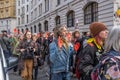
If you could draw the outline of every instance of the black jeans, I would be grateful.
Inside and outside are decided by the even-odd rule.
[[[35,66],[34,69],[34,80],[37,80],[38,70],[38,66]]]

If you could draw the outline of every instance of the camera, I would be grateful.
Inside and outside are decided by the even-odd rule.
[[[33,52],[33,50],[34,52],[33,47],[28,47],[27,50],[28,48],[29,52]]]

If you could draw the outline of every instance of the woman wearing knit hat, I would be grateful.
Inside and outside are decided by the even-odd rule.
[[[107,37],[108,31],[107,32],[107,27],[102,23],[98,22],[95,22],[91,23],[89,27],[90,29],[91,35],[92,33],[92,38],[88,39],[87,44],[87,45],[83,50],[81,53],[80,57],[79,55],[80,60],[79,67],[79,71],[81,74],[81,79],[79,80],[91,80],[90,75],[91,72],[94,67],[98,64],[99,60],[100,57],[102,52],[103,52],[103,48],[102,48],[104,41]]]

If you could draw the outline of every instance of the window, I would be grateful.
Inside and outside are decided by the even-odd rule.
[[[43,14],[42,13],[42,4],[40,4],[39,7],[39,15]]]
[[[33,7],[33,0],[31,2],[31,10]]]
[[[49,9],[49,0],[45,0],[45,11],[46,13]]]
[[[25,2],[25,0],[22,0],[22,4],[26,3]]]
[[[34,7],[37,3],[37,0],[34,0]]]
[[[33,33],[33,28],[31,26],[31,33]]]
[[[18,6],[20,6],[20,1],[18,1]]]
[[[8,12],[8,9],[5,11]]]
[[[38,26],[39,32],[41,32],[41,26],[40,22]]]
[[[61,24],[60,23],[60,16],[58,16],[55,18],[56,24],[57,25]]]
[[[61,4],[60,3],[60,0],[57,0],[57,5]]]
[[[3,24],[3,21],[1,21],[1,24]]]
[[[34,19],[37,18],[37,8],[35,8],[34,11]]]
[[[22,14],[25,14],[25,7],[22,7]]]
[[[31,12],[31,22],[33,19],[33,12]]]
[[[92,3],[91,3],[84,8],[84,24],[89,24],[95,21],[98,21],[98,3],[94,2]]]
[[[6,17],[8,17],[9,16],[8,9],[6,9]]]
[[[74,19],[75,15],[74,11],[69,11],[67,15],[67,27],[74,27],[74,23],[75,23]]]
[[[48,31],[48,21],[45,21],[44,24],[45,31]]]
[[[18,18],[18,25],[20,25],[20,18]]]
[[[34,33],[36,33],[36,26],[34,26]]]
[[[27,6],[27,13],[28,11],[28,4]]]
[[[27,14],[26,19],[27,17],[27,24],[29,22],[29,18]]]
[[[24,14],[21,18],[21,23],[24,24]]]
[[[17,15],[16,14],[16,9],[14,7],[13,12],[13,16]]]
[[[8,2],[7,0],[5,6],[7,7],[11,6],[9,4],[9,0]]]
[[[8,2],[10,1],[6,1],[6,4],[10,3]]]
[[[0,12],[3,13],[3,11]]]
[[[1,2],[1,7],[4,3],[5,2]]]
[[[1,23],[0,27],[3,27],[3,21],[1,21]]]
[[[20,9],[18,9],[18,15],[20,15]]]

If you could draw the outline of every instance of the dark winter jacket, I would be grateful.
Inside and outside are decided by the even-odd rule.
[[[79,70],[82,75],[82,80],[91,80],[90,77],[90,75],[89,75],[92,69],[98,64],[99,60],[100,57],[103,51],[102,47],[101,49],[100,46],[98,46],[94,41],[90,41],[92,42],[88,43],[88,45],[84,48],[79,56],[80,57],[80,61]]]

